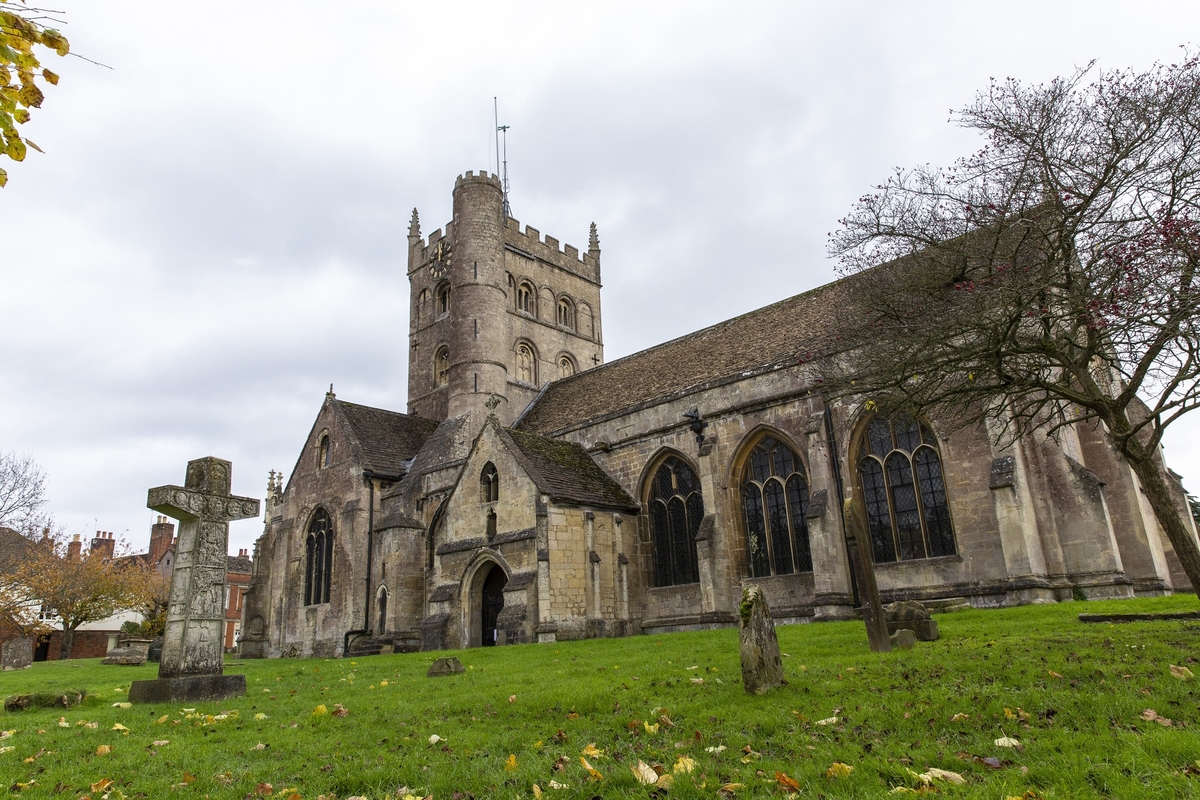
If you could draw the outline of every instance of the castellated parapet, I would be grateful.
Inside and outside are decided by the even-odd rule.
[[[494,394],[500,403],[494,412],[503,423],[513,421],[547,382],[604,363],[600,319],[600,248],[593,224],[587,252],[553,238],[504,215],[502,185],[496,174],[469,171],[455,179],[452,222],[423,238],[415,210],[409,229],[410,329],[409,413],[438,420],[470,414],[481,422],[489,412],[487,403]]]

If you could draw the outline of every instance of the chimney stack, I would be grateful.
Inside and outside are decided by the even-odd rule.
[[[174,537],[175,529],[174,525],[166,516],[158,515],[156,523],[152,524],[148,557],[150,564],[157,565],[161,560],[163,556],[170,548]]]
[[[92,554],[99,554],[103,559],[110,560],[114,557],[115,549],[115,540],[113,532],[107,532],[99,531],[91,541],[90,546],[90,550]]]
[[[80,534],[74,534],[72,540],[68,545],[67,552],[67,558],[77,559],[80,557],[82,544]]]

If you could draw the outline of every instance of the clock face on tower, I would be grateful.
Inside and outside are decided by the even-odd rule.
[[[429,265],[429,273],[434,280],[439,280],[445,276],[448,272],[451,264],[451,246],[449,242],[444,240],[439,242],[434,246]]]

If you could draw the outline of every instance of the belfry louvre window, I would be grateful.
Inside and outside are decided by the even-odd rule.
[[[926,425],[907,416],[899,415],[891,418],[877,417],[869,422],[859,447],[858,475],[863,494],[874,561],[878,563],[952,555],[956,552],[953,529],[948,507],[940,455],[934,435]]]
[[[695,538],[704,514],[700,483],[694,471],[678,457],[670,456],[656,470],[651,482],[649,515],[655,572],[655,585],[659,587],[693,583],[699,581]]]
[[[775,438],[768,436],[760,441],[751,453],[743,468],[741,488],[750,573],[754,577],[812,571],[812,564],[806,516],[809,500],[809,493],[803,465],[796,453],[787,445]]]
[[[559,300],[557,306],[557,321],[559,325],[573,330],[575,327],[575,312],[570,300],[564,298]]]
[[[310,523],[306,540],[306,565],[304,591],[304,605],[315,605],[330,602],[333,546],[333,532],[330,517],[323,508],[318,508]]]
[[[449,313],[451,296],[451,288],[449,283],[443,283],[437,289],[437,314],[439,317]]]
[[[522,282],[517,290],[517,310],[536,316],[536,295],[531,284]]]
[[[448,383],[448,376],[450,361],[448,348],[442,347],[436,352],[434,360],[434,378],[436,386],[446,386]]]

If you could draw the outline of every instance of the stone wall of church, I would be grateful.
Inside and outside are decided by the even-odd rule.
[[[851,590],[833,462],[819,395],[809,392],[801,368],[788,368],[707,387],[631,413],[583,424],[559,435],[590,448],[598,463],[646,507],[648,478],[667,453],[679,456],[695,470],[704,487],[705,512],[714,515],[711,533],[698,546],[702,580],[686,586],[655,587],[649,518],[639,517],[637,543],[630,551],[631,615],[647,630],[672,630],[720,624],[733,612],[741,586],[749,582],[761,583],[776,616],[795,620],[845,617],[851,613]],[[1160,591],[1170,582],[1169,566],[1158,532],[1148,533],[1153,521],[1135,501],[1138,493],[1126,467],[1101,452],[1095,439],[1069,432],[1068,443],[1026,439],[1009,448],[998,448],[983,427],[950,430],[930,419],[938,440],[956,547],[954,555],[878,564],[875,573],[884,599],[963,597],[980,606],[1068,599],[1077,591],[1093,597],[1128,596],[1136,583],[1142,592]],[[804,464],[811,496],[825,492],[825,510],[808,520],[814,570],[810,573],[750,579],[740,487],[742,465],[750,447],[765,432],[789,444]],[[846,493],[858,492],[856,466],[851,460],[861,430],[862,406],[840,403],[831,415],[840,473]],[[682,414],[696,408],[707,424],[701,446]],[[1017,478],[994,486],[993,469],[1011,462]]]
[[[340,656],[346,631],[363,628],[366,617],[365,581],[369,491],[351,456],[350,443],[338,425],[329,402],[325,403],[283,493],[269,503],[264,532],[255,547],[253,589],[247,594],[242,652],[251,656]],[[334,538],[330,601],[305,605],[306,540],[309,526],[318,508],[324,508],[331,518]],[[329,436],[330,454],[328,466],[320,463],[320,441]]]

